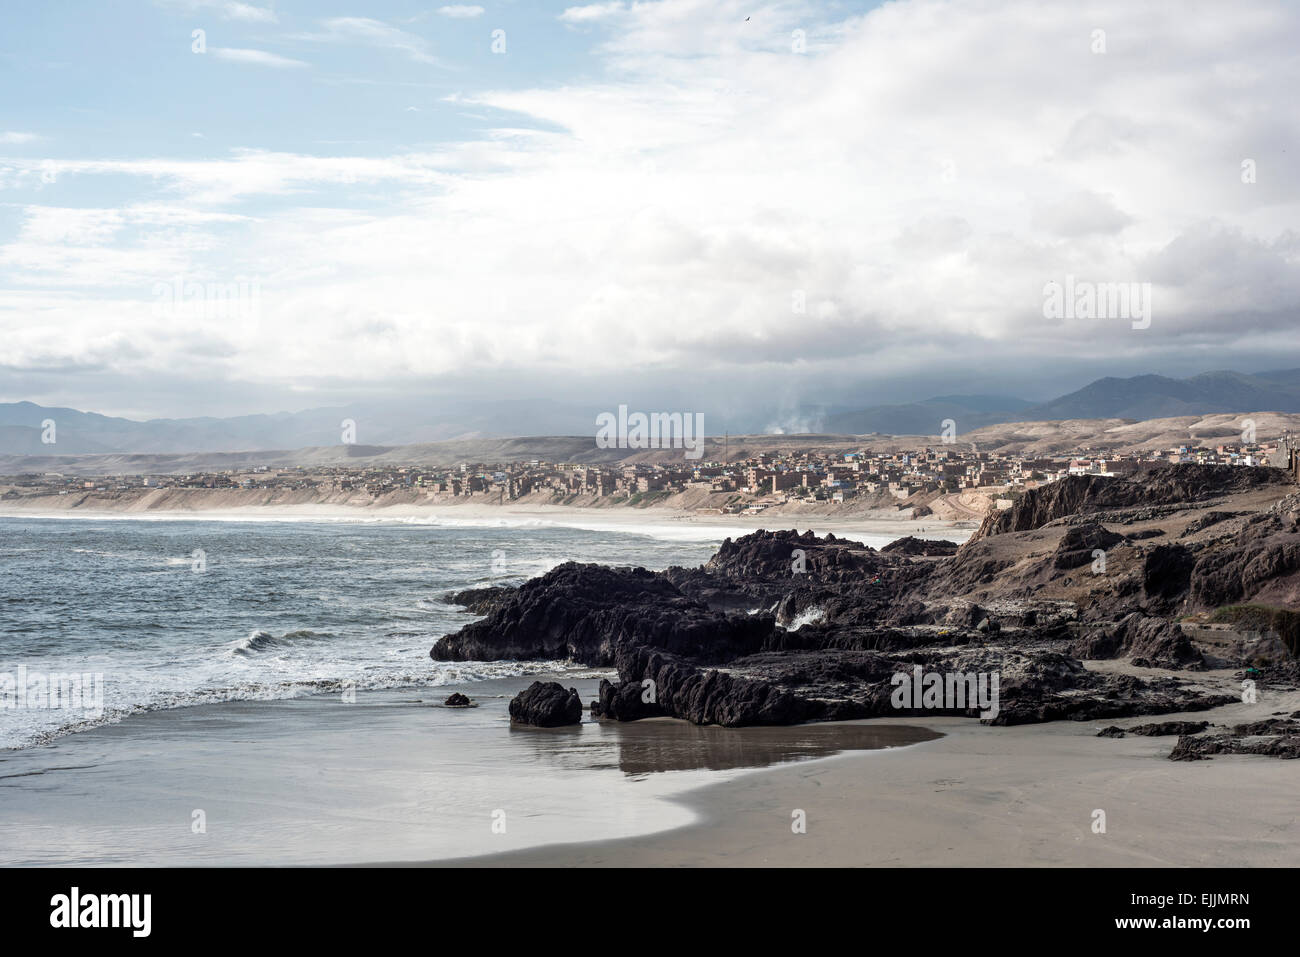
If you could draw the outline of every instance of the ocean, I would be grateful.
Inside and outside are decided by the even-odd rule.
[[[815,726],[767,729],[699,728],[666,719],[624,725],[590,720],[569,729],[528,729],[511,726],[506,703],[537,676],[554,676],[591,701],[603,672],[563,662],[433,662],[427,655],[436,639],[475,618],[443,599],[451,590],[521,582],[569,560],[653,568],[703,563],[734,528],[672,527],[577,528],[537,521],[233,521],[225,520],[0,518],[0,683],[0,785],[0,864],[316,864],[449,859],[562,842],[614,839],[688,824],[694,815],[678,798],[690,790],[758,767],[923,740],[914,729]],[[88,676],[78,707],[44,707],[61,675],[66,683],[55,700],[67,705],[68,680]],[[440,705],[453,690],[470,695],[478,707],[460,711]]]
[[[89,709],[0,708],[0,748],[20,747],[144,711],[226,701],[278,699],[345,689],[425,688],[545,670],[559,663],[433,663],[427,653],[437,639],[475,618],[443,600],[446,593],[464,588],[521,582],[566,561],[643,565],[653,569],[705,561],[718,544],[706,529],[697,541],[603,532],[552,526],[476,526],[390,522],[242,522],[199,520],[85,520],[0,518],[0,674],[102,676],[104,714],[92,715]]]

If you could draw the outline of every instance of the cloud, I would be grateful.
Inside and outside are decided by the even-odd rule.
[[[572,24],[589,23],[609,19],[626,10],[626,5],[620,0],[611,0],[611,2],[598,3],[566,8],[559,16],[560,21]]]
[[[262,50],[233,48],[213,48],[211,52],[215,57],[228,61],[284,69],[306,68],[309,64],[303,61],[282,56]]]
[[[427,188],[450,179],[443,167],[471,162],[455,153],[435,155],[406,155],[389,157],[315,156],[239,148],[225,158],[206,160],[146,159],[132,160],[12,160],[0,164],[0,187],[20,188],[77,177],[126,176],[150,183],[153,198],[181,199],[197,210],[256,198],[306,196],[314,191],[358,183],[399,184],[409,188]],[[473,161],[489,162],[491,154],[480,150],[472,155]]]
[[[320,381],[378,388],[423,377],[517,389],[538,384],[671,382],[681,391],[764,397],[804,382],[811,396],[866,378],[911,381],[942,395],[956,374],[1005,379],[1088,365],[1232,366],[1234,356],[1294,356],[1295,302],[1300,301],[1300,175],[1291,91],[1299,80],[1300,8],[1266,3],[1191,3],[1178,20],[1120,0],[1101,0],[1084,11],[1011,0],[953,3],[901,0],[833,21],[811,4],[664,0],[560,15],[569,24],[618,17],[594,50],[602,68],[546,84],[485,86],[459,79],[453,104],[494,120],[488,133],[387,155],[357,156],[245,149],[204,159],[0,160],[0,187],[16,190],[102,178],[134,201],[81,216],[25,196],[21,231],[0,249],[0,287],[22,290],[22,306],[0,307],[0,343],[24,356],[78,358],[77,337],[137,333],[151,345],[141,357],[103,347],[92,354],[122,376],[200,375],[295,389]],[[262,316],[256,333],[200,321],[158,339],[159,327],[138,315],[150,285],[176,274],[258,278]],[[1126,320],[1045,320],[1042,288],[1069,275],[1096,282],[1152,282],[1152,327],[1135,331]],[[322,38],[430,56],[423,40],[372,20],[328,20]],[[1111,24],[1106,55],[1089,49],[1096,23]],[[1258,160],[1258,182],[1242,183],[1242,158]],[[195,358],[213,338],[225,343],[219,354]]]
[[[1132,218],[1117,208],[1111,197],[1102,195],[1089,190],[1080,190],[1061,199],[1042,202],[1036,208],[1033,215],[1033,224],[1044,231],[1062,237],[1079,237],[1091,234],[1104,234],[1117,233],[1132,222]]]
[[[485,8],[477,5],[468,5],[456,4],[439,7],[437,12],[443,16],[456,19],[466,19],[478,17],[485,13]]]
[[[224,20],[229,20],[253,23],[278,23],[278,17],[274,10],[235,0],[154,0],[163,6],[180,8],[192,13],[204,10],[214,10]]]
[[[225,16],[230,19],[261,23],[278,23],[278,18],[273,10],[258,7],[233,0],[221,5]]]
[[[438,66],[442,63],[430,53],[427,42],[422,38],[374,19],[355,17],[337,17],[323,21],[324,32],[301,35],[297,38],[317,42],[356,43],[399,52],[414,61]]]
[[[5,131],[0,131],[0,144],[13,145],[19,145],[36,142],[42,138],[37,135],[29,132]]]

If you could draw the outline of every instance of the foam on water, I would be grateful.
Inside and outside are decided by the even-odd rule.
[[[682,526],[517,517],[375,516],[258,519],[253,517],[198,514],[191,518],[135,514],[106,517],[0,517],[0,748],[20,747],[136,713],[222,701],[292,698],[341,690],[440,686],[450,682],[525,675],[557,667],[559,663],[437,663],[427,655],[436,640],[475,618],[444,600],[448,592],[494,584],[518,584],[568,561],[661,568],[702,564],[725,538],[744,534],[741,528],[684,522]],[[31,674],[102,674],[105,711],[93,715],[61,709],[4,706],[16,697],[3,681],[23,667]],[[886,544],[893,535],[852,534],[874,546]],[[203,552],[202,570],[196,572],[195,551]],[[813,620],[809,611],[790,627]]]
[[[138,713],[224,701],[281,699],[354,690],[428,687],[537,673],[564,667],[562,662],[441,663],[427,656],[436,640],[475,618],[444,600],[448,592],[491,584],[517,584],[567,561],[644,565],[697,564],[707,559],[717,543],[671,543],[617,530],[598,532],[550,525],[494,527],[397,522],[217,522],[202,520],[0,519],[0,704],[14,702],[2,680],[22,667],[31,675],[86,674],[103,675],[103,713],[32,707],[0,707],[0,748],[22,747]],[[196,574],[190,555],[201,548],[205,569]]]

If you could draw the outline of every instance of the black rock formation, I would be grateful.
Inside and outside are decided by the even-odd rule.
[[[513,698],[508,706],[512,722],[540,727],[557,727],[581,723],[583,705],[575,688],[566,689],[557,682],[543,682],[537,681]]]
[[[1181,677],[1086,667],[1080,659],[1130,658],[1137,667],[1181,671],[1205,669],[1207,660],[1179,623],[1185,615],[1231,602],[1300,601],[1300,500],[1274,469],[1156,466],[1132,480],[1091,476],[1064,480],[1023,494],[1011,509],[988,517],[977,536],[960,548],[906,537],[880,550],[830,535],[762,530],[726,541],[705,566],[661,571],[568,563],[518,587],[469,597],[485,610],[485,617],[437,641],[430,654],[435,660],[565,660],[617,669],[618,681],[602,681],[592,714],[623,722],[661,715],[728,727],[921,713],[894,700],[898,681],[918,667],[944,675],[999,676],[998,706],[945,700],[938,710],[1001,725],[1062,719],[1086,720],[1200,711],[1239,699],[1239,692],[1218,694]],[[1276,485],[1276,505],[1207,524],[1216,494],[1267,498]],[[1177,542],[1148,543],[1144,534],[1123,534],[1115,527],[1137,522],[1177,527],[1201,521],[1200,531]],[[1292,659],[1251,674],[1261,683],[1296,684],[1300,669]],[[526,694],[510,706],[527,718],[536,711]],[[578,720],[559,685],[552,685],[564,706],[565,724]],[[1098,549],[1109,553],[1105,571],[1087,568]]]

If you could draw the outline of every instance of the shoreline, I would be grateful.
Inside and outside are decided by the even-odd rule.
[[[1300,866],[1300,832],[1292,802],[1294,769],[1281,759],[1236,755],[1195,762],[1169,761],[1175,737],[1097,738],[1104,721],[1062,721],[995,728],[969,718],[905,716],[769,728],[707,729],[669,718],[625,723],[586,720],[580,729],[517,729],[493,714],[525,678],[359,694],[359,706],[341,707],[331,694],[275,701],[241,701],[149,712],[36,747],[0,753],[0,779],[9,813],[0,831],[18,862],[40,865],[150,863],[419,867],[1112,866]],[[1237,724],[1300,708],[1300,691],[1264,691],[1257,702],[1159,717]],[[430,827],[455,806],[475,832],[472,853],[429,857]],[[428,724],[486,720],[470,740],[470,763],[428,764],[447,734]],[[62,801],[81,809],[72,851],[29,839]],[[469,778],[472,796],[445,807],[427,782],[451,771]],[[428,705],[458,687],[490,707],[459,713]],[[836,748],[851,734],[882,732],[887,742],[876,751]],[[823,738],[832,753],[790,751],[788,743],[770,751],[779,737]],[[502,804],[511,810],[511,837],[489,836],[487,814]],[[208,809],[212,837],[190,838],[186,818],[193,806]],[[328,849],[301,843],[320,821],[331,834]],[[176,781],[147,774],[151,762],[182,770]],[[592,691],[592,673],[553,675]],[[889,733],[937,735],[888,744]],[[412,858],[365,852],[380,848],[411,850]],[[806,833],[790,828],[796,810],[806,813]],[[1106,833],[1092,831],[1097,809],[1106,812]],[[1152,721],[1150,716],[1114,720],[1124,728]],[[179,748],[204,760],[176,765]],[[1231,672],[1204,674],[1208,683],[1227,683]],[[54,773],[65,783],[52,793],[45,776]]]
[[[7,810],[0,827],[1,856],[7,866],[357,866],[376,856],[407,856],[402,863],[415,866],[436,852],[439,862],[557,846],[591,835],[613,840],[666,833],[693,822],[696,813],[673,798],[699,787],[748,777],[751,771],[788,764],[812,764],[850,750],[899,748],[936,736],[913,722],[893,727],[824,723],[815,726],[735,729],[703,728],[670,718],[631,724],[586,720],[578,727],[547,729],[516,727],[505,713],[507,700],[538,676],[360,693],[350,705],[333,693],[270,701],[234,701],[142,713],[32,747],[0,752],[0,788]],[[594,695],[596,679],[585,671],[550,675]],[[456,689],[469,694],[479,707],[452,710],[437,703]],[[53,822],[72,819],[77,826],[54,836]],[[191,831],[191,818],[201,810],[206,831]],[[501,834],[491,827],[497,813],[510,825]]]
[[[1260,756],[1220,756],[1199,763],[1168,760],[1175,736],[1100,738],[1095,733],[1105,722],[1062,721],[994,728],[960,717],[868,719],[860,723],[920,726],[944,735],[936,739],[874,753],[845,752],[814,761],[757,769],[738,778],[710,783],[669,799],[690,810],[695,820],[668,831],[620,839],[545,846],[478,857],[410,863],[382,862],[370,866],[487,867],[891,867],[1111,867],[1300,866],[1300,828],[1291,799],[1294,771],[1286,761]],[[1160,720],[1250,721],[1278,710],[1300,708],[1300,692],[1288,692],[1256,705],[1232,704],[1208,711],[1160,715]],[[807,833],[793,834],[790,816],[796,808],[806,811]],[[1142,716],[1112,722],[1126,728],[1152,721]],[[1105,811],[1106,833],[1094,832],[1097,810]]]
[[[0,519],[124,521],[315,522],[320,523],[382,523],[470,527],[565,527],[601,532],[678,531],[685,537],[709,541],[764,528],[773,529],[795,528],[852,537],[854,531],[874,537],[891,536],[890,540],[908,536],[964,542],[975,530],[975,522],[939,520],[931,515],[921,519],[903,518],[890,511],[872,510],[839,514],[782,512],[728,515],[684,510],[661,506],[601,508],[578,506],[504,503],[492,506],[484,503],[366,506],[328,504],[264,505],[184,510],[81,509],[43,509],[0,504]]]

